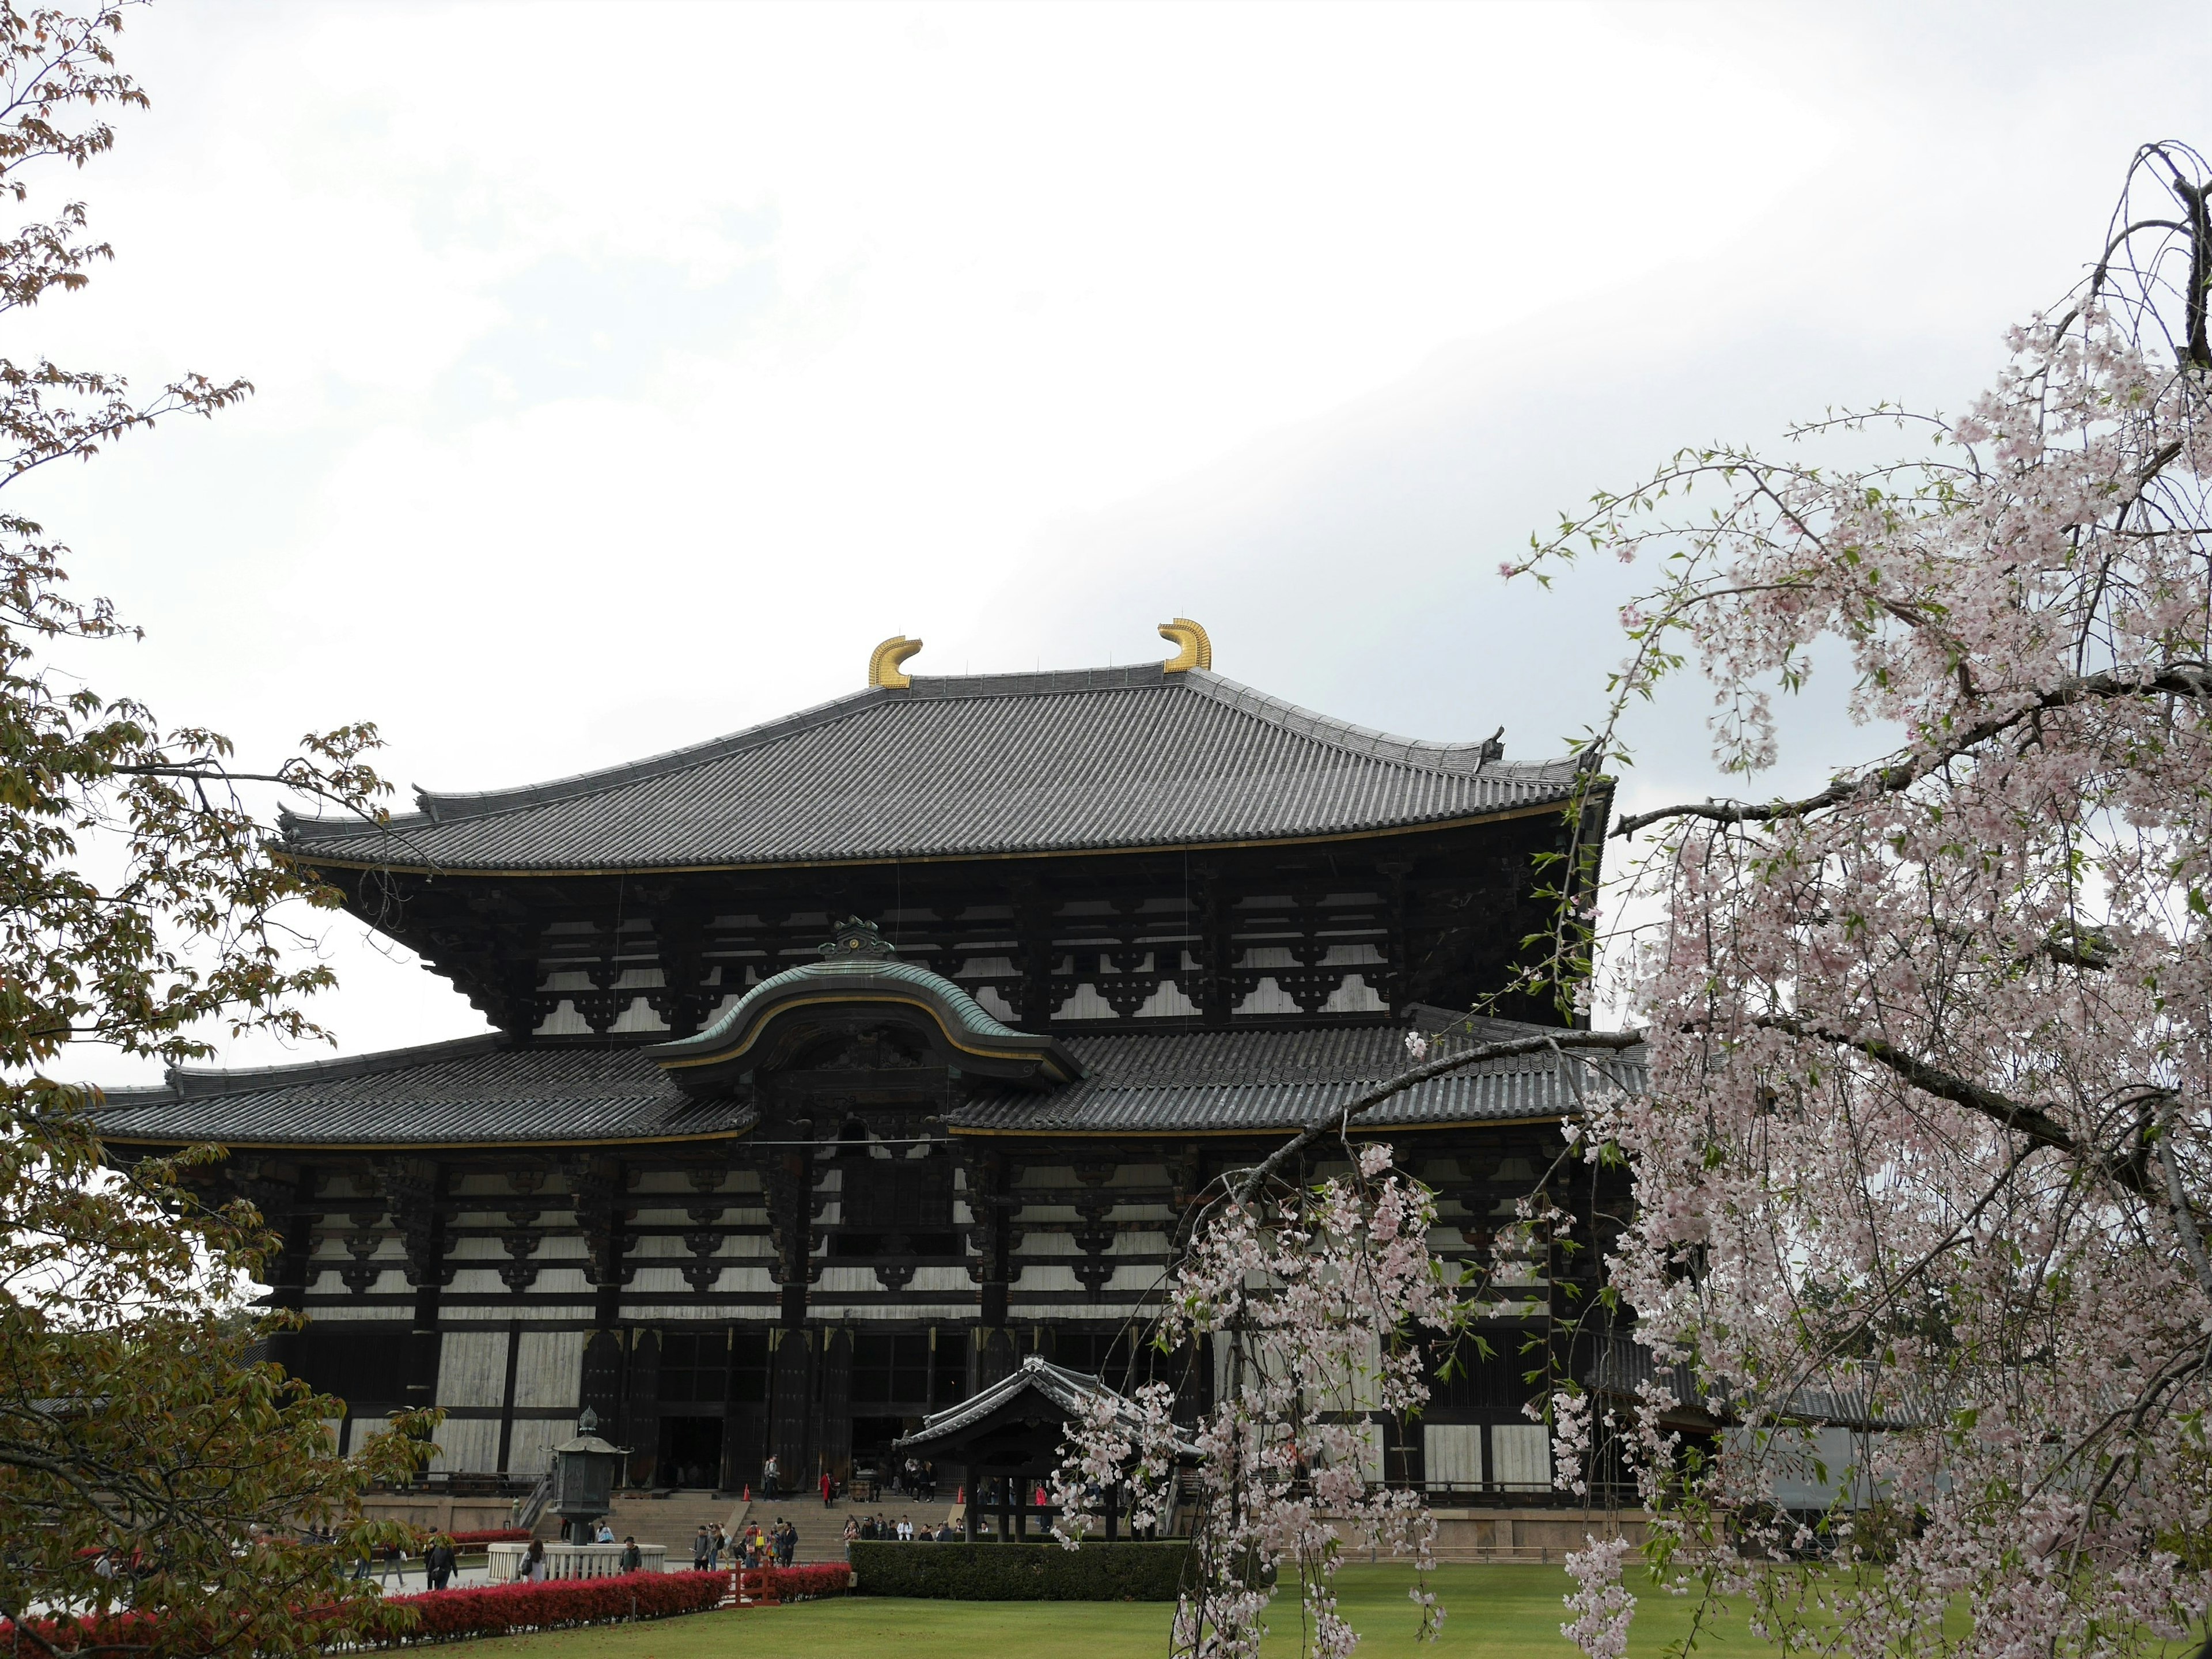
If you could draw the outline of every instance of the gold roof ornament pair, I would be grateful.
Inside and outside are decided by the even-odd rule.
[[[1210,639],[1204,627],[1188,618],[1179,617],[1158,625],[1159,635],[1179,647],[1177,653],[1163,664],[1163,672],[1170,674],[1212,667]],[[884,641],[871,652],[867,684],[872,687],[898,689],[911,685],[911,677],[902,671],[902,664],[921,650],[924,641],[899,635]]]

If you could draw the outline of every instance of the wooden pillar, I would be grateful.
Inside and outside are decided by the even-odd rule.
[[[407,1159],[387,1166],[383,1172],[388,1208],[401,1236],[405,1261],[404,1275],[414,1291],[405,1371],[404,1406],[410,1411],[428,1410],[435,1405],[442,1337],[440,1327],[441,1291],[454,1270],[446,1263],[444,1218],[441,1203],[443,1170],[437,1164]]]
[[[771,1370],[769,1449],[777,1460],[785,1491],[794,1491],[804,1486],[809,1471],[806,1459],[813,1380],[811,1333],[805,1328],[784,1327],[776,1330]]]
[[[304,1310],[307,1285],[312,1276],[310,1264],[313,1224],[317,1218],[313,1211],[300,1204],[283,1217],[270,1216],[271,1225],[281,1227],[282,1245],[272,1269],[270,1307],[295,1313]],[[272,1334],[268,1345],[269,1358],[289,1374],[297,1374],[305,1331],[286,1330]]]
[[[652,1328],[636,1328],[632,1330],[628,1367],[626,1432],[633,1451],[629,1462],[633,1482],[650,1486],[672,1484],[658,1463],[660,1425],[659,1372],[660,1358],[659,1333]]]
[[[849,1480],[852,1458],[850,1388],[853,1341],[850,1331],[842,1328],[823,1332],[815,1449],[814,1486],[818,1489],[819,1474],[823,1468],[842,1485]]]
[[[495,1468],[503,1474],[508,1471],[517,1389],[521,1328],[520,1320],[510,1320],[508,1323],[498,1444]]]

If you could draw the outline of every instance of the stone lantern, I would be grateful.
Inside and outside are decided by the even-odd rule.
[[[562,1518],[564,1540],[571,1543],[587,1544],[592,1541],[592,1522],[610,1512],[617,1469],[628,1453],[597,1437],[598,1419],[588,1407],[578,1418],[576,1437],[554,1448],[554,1483],[550,1508]]]

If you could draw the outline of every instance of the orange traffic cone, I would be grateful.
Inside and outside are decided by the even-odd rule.
[[[964,1484],[958,1488],[956,1498],[956,1504],[965,1505],[965,1497]]]
[[[750,1502],[750,1482],[744,1485],[743,1494],[743,1501]]]

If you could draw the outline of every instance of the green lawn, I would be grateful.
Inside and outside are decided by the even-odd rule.
[[[984,1603],[854,1597],[759,1611],[728,1612],[482,1644],[536,1659],[1163,1659],[1170,1608],[1164,1604],[1014,1602]],[[1559,1633],[1569,1579],[1560,1568],[1515,1565],[1459,1565],[1439,1569],[1436,1586],[1448,1612],[1439,1643],[1424,1650],[1415,1643],[1409,1571],[1395,1567],[1346,1567],[1340,1577],[1341,1601],[1362,1636],[1361,1659],[1498,1659],[1527,1655],[1566,1659],[1576,1651]],[[1654,1656],[1688,1626],[1686,1603],[1640,1591],[1632,1655]],[[1774,1650],[1749,1638],[1739,1616],[1700,1644],[1700,1651],[1721,1655],[1771,1654]],[[1295,1618],[1295,1607],[1279,1601],[1278,1631]],[[1273,1645],[1290,1656],[1296,1646],[1279,1637]]]

